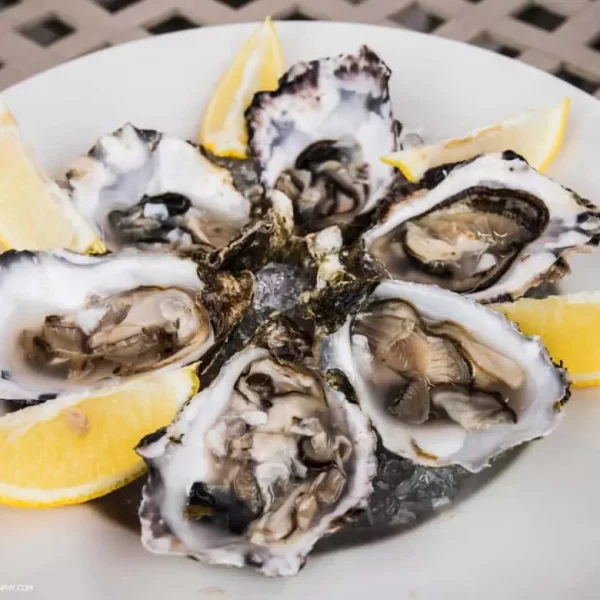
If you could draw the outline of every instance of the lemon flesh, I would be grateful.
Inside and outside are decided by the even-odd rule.
[[[248,140],[244,112],[258,91],[272,91],[278,87],[278,82],[285,69],[283,56],[280,44],[273,22],[268,17],[250,36],[235,56],[229,68],[221,78],[210,101],[204,117],[199,137],[200,144],[217,156],[240,158],[246,158]]]
[[[383,162],[398,168],[410,182],[418,182],[429,168],[469,159],[480,154],[501,152],[511,150],[523,156],[531,166],[542,172],[548,167],[558,152],[563,141],[571,100],[567,98],[553,106],[540,108],[529,111],[519,116],[491,126],[476,130],[460,138],[447,139],[430,145],[414,147],[381,157]]]
[[[511,320],[517,323],[523,333],[540,337],[555,362],[562,362],[568,372],[574,387],[594,386],[600,384],[600,347],[597,334],[600,329],[600,293],[584,293],[560,296],[553,296],[543,299],[521,299],[513,303],[504,303],[490,306],[502,313]]]
[[[26,507],[46,507],[80,503],[103,495],[133,480],[145,472],[144,461],[135,453],[134,448],[142,437],[171,422],[177,411],[198,389],[199,383],[192,366],[165,374],[153,375],[118,387],[101,395],[82,397],[68,396],[10,413],[0,418],[0,503]]]
[[[43,250],[56,249],[68,249],[78,252],[104,252],[104,247],[90,226],[76,210],[67,193],[59,187],[40,170],[30,150],[22,139],[16,120],[7,107],[0,103],[0,250],[15,249]]]

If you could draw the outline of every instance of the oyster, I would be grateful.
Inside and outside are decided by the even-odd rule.
[[[42,400],[69,393],[82,393],[103,388],[151,371],[180,367],[197,361],[215,345],[224,341],[243,317],[252,301],[254,277],[246,272],[237,278],[206,269],[200,271],[194,261],[163,253],[145,253],[129,250],[115,255],[85,256],[65,251],[44,252],[10,251],[0,255],[0,293],[3,299],[0,327],[3,343],[0,349],[0,397],[7,399]]]
[[[343,373],[354,387],[361,409],[369,418],[389,451],[423,465],[433,466],[460,465],[473,472],[481,470],[494,457],[505,450],[550,433],[560,421],[562,406],[570,394],[565,370],[554,365],[543,345],[536,339],[527,338],[501,315],[472,300],[434,286],[388,280],[380,283],[376,281],[353,281],[327,286],[313,293],[306,306],[308,313],[318,322],[322,337],[319,344],[320,366],[324,373]]]
[[[234,187],[231,172],[214,164],[192,143],[149,130],[141,130],[128,123],[115,133],[102,137],[87,155],[74,162],[67,174],[75,205],[112,251],[134,245],[144,249],[149,247],[192,248],[197,255],[207,256],[219,267],[224,261],[233,264],[240,255],[240,249],[251,245],[262,249],[261,266],[270,258],[272,244],[278,250],[286,239],[288,230],[287,219],[293,218],[291,206],[282,195],[256,198],[254,203]]]
[[[330,225],[349,223],[358,215],[370,211],[385,193],[392,177],[393,169],[380,161],[380,155],[397,150],[400,125],[393,117],[388,87],[390,71],[386,64],[370,49],[364,45],[356,55],[344,55],[294,65],[282,78],[278,90],[258,93],[246,113],[250,146],[265,186],[279,189],[292,199],[301,231],[318,231]]]
[[[377,223],[362,235],[362,243],[376,271],[391,278],[437,285],[485,302],[515,299],[533,286],[558,279],[568,272],[567,256],[570,251],[581,251],[600,240],[600,212],[597,207],[531,168],[523,158],[511,152],[483,155],[470,161],[431,169],[408,198],[390,198],[388,206],[381,210]]]
[[[259,270],[271,261],[286,259],[293,248],[294,221],[293,210],[290,199],[278,190],[271,190],[267,195],[268,199],[255,206],[251,222],[224,248],[214,251],[205,258],[203,249],[195,246],[182,250],[182,254],[193,257],[198,261],[206,263],[213,268],[237,272],[248,270],[255,272]]]
[[[284,318],[278,317],[262,326],[250,343],[221,366],[209,385],[187,403],[170,426],[143,439],[136,450],[150,465],[150,476],[144,489],[140,513],[143,546],[154,553],[187,555],[209,563],[254,567],[269,576],[294,574],[301,568],[317,540],[339,528],[349,512],[364,506],[372,490],[371,481],[376,472],[375,439],[364,414],[340,389],[329,384],[313,366],[308,340]],[[211,374],[200,374],[204,383]]]

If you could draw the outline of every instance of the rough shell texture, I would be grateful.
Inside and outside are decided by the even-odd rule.
[[[569,386],[565,371],[554,364],[540,341],[523,336],[516,326],[497,313],[469,299],[437,287],[399,281],[369,282],[350,281],[343,284],[337,292],[334,284],[314,293],[306,305],[309,314],[316,319],[321,336],[319,347],[321,369],[325,372],[342,372],[354,388],[362,410],[369,416],[385,447],[390,451],[420,464],[435,466],[458,464],[473,472],[481,470],[496,456],[508,449],[550,433],[558,424],[562,415],[561,407],[569,397]],[[419,425],[406,423],[390,414],[379,397],[379,387],[368,384],[366,373],[373,369],[375,358],[367,355],[362,336],[357,336],[353,326],[356,318],[368,310],[372,303],[389,299],[406,301],[417,310],[427,323],[455,325],[483,348],[488,348],[520,366],[524,377],[508,396],[508,405],[516,416],[516,423],[493,424],[479,429],[466,429],[457,423],[446,420],[430,420]],[[327,305],[334,305],[334,310],[326,310]],[[347,317],[338,317],[342,310]]]
[[[515,299],[536,285],[558,279],[568,272],[567,256],[570,251],[580,251],[597,244],[600,237],[600,212],[598,208],[530,167],[525,160],[512,152],[483,155],[466,162],[432,168],[418,185],[399,184],[381,205],[376,224],[361,236],[360,248],[350,252],[348,262],[355,270],[381,274],[393,278],[435,284],[453,289],[483,302]],[[368,255],[362,256],[362,247]]]
[[[294,221],[293,210],[289,197],[277,190],[271,190],[253,209],[252,220],[241,229],[240,233],[223,248],[206,254],[202,247],[194,246],[181,250],[182,254],[193,258],[199,263],[203,263],[212,268],[236,273],[242,271],[258,271],[271,261],[286,260],[293,249]]]
[[[128,124],[112,134],[103,136],[86,156],[80,158],[71,165],[67,177],[75,205],[93,226],[112,251],[131,246],[153,249],[157,247],[184,248],[192,246],[197,253],[223,255],[234,239],[239,247],[241,233],[254,219],[253,201],[235,188],[231,171],[214,164],[195,144],[151,130],[142,130]],[[252,232],[246,230],[242,237],[247,238]]]
[[[39,400],[69,393],[83,393],[107,387],[150,370],[180,367],[195,362],[228,337],[243,317],[252,301],[255,280],[249,272],[236,277],[197,266],[194,261],[171,254],[128,250],[115,255],[85,256],[65,251],[44,252],[12,251],[0,255],[0,292],[3,298],[3,309],[0,321],[3,343],[0,349],[0,396],[7,399]],[[147,352],[159,352],[155,359]],[[136,370],[147,359],[148,364]]]
[[[295,65],[282,77],[278,90],[258,93],[246,113],[251,148],[259,169],[262,181],[269,188],[274,187],[284,170],[299,168],[309,180],[316,177],[315,164],[322,175],[323,165],[334,154],[358,154],[360,159],[345,157],[341,162],[357,160],[362,165],[357,173],[347,171],[332,173],[325,186],[329,189],[350,178],[349,187],[356,187],[359,179],[364,183],[363,188],[346,199],[353,204],[351,216],[369,211],[384,194],[394,171],[379,160],[382,154],[397,149],[400,126],[393,118],[388,86],[390,71],[386,64],[370,49],[363,46],[356,55],[344,55]],[[333,198],[321,198],[313,209],[323,212],[322,217],[331,216]],[[303,210],[299,200],[295,202],[296,215],[302,222],[297,224],[307,226],[307,220],[302,218]],[[313,180],[310,193],[305,195],[306,202],[317,193]],[[309,147],[313,149],[310,159],[307,154]],[[332,217],[335,225],[335,211]]]
[[[142,440],[137,450],[150,466],[150,476],[144,489],[140,513],[142,540],[146,548],[155,553],[187,555],[208,563],[253,567],[270,576],[295,574],[304,564],[307,556],[319,539],[336,530],[351,511],[364,507],[372,490],[371,481],[377,471],[374,457],[375,439],[366,418],[356,405],[350,403],[341,391],[330,386],[311,368],[312,360],[308,340],[285,319],[278,317],[261,328],[250,344],[227,361],[199,394],[190,400],[171,425]],[[317,383],[323,394],[319,418],[292,419],[290,426],[277,425],[277,433],[265,433],[277,420],[290,411],[297,400],[315,402],[315,396],[289,391],[282,396],[267,396],[245,416],[244,434],[231,442],[237,448],[245,437],[252,435],[252,441],[242,451],[251,455],[250,472],[244,470],[245,492],[241,489],[238,469],[231,483],[223,483],[223,469],[237,469],[241,463],[230,464],[242,454],[230,449],[219,462],[217,448],[210,440],[236,417],[234,405],[254,374],[253,384],[264,384],[265,376],[257,380],[254,368],[267,360],[272,373],[282,368],[287,386],[295,385],[288,375],[296,371],[304,386]],[[336,467],[319,472],[303,465],[300,450],[310,438],[310,429],[323,426],[336,433],[334,439],[346,438],[351,443],[341,471]],[[343,487],[336,486],[315,499],[307,490],[333,474],[344,481]],[[289,431],[303,431],[296,443]],[[260,445],[265,436],[271,439],[267,448]],[[257,412],[267,416],[267,422],[257,418]],[[252,494],[248,493],[248,481],[252,481]]]

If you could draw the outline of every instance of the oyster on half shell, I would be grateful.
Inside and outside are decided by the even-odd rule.
[[[142,130],[128,124],[115,132],[102,137],[88,153],[74,162],[67,173],[74,203],[83,216],[92,224],[111,250],[138,243],[201,244],[213,249],[220,249],[229,243],[250,220],[251,202],[234,188],[230,173],[212,164],[192,143],[149,130]]]
[[[96,229],[97,233],[113,251],[133,245],[141,249],[162,248],[192,250],[195,255],[219,267],[225,262],[236,269],[259,268],[282,248],[293,227],[291,203],[281,193],[247,197],[234,186],[232,173],[211,161],[192,143],[151,130],[142,130],[128,124],[114,133],[102,137],[86,156],[80,158],[72,164],[67,174],[73,200],[78,209]],[[236,260],[241,257],[241,249],[254,247],[253,256],[259,263],[250,265],[247,259],[242,266]]]
[[[500,154],[481,155],[470,161],[431,169],[408,197],[390,195],[381,210],[376,223],[362,235],[361,242],[367,254],[366,261],[377,272],[394,279],[437,285],[485,302],[515,299],[534,286],[558,279],[568,272],[567,256],[570,251],[582,251],[600,240],[600,212],[598,208],[530,167],[525,160],[511,151]]]
[[[152,371],[182,367],[198,360],[229,336],[252,302],[254,277],[246,272],[237,277],[200,268],[194,261],[169,254],[128,250],[115,255],[86,256],[66,251],[41,252],[9,251],[0,255],[0,293],[3,299],[3,309],[0,314],[0,398],[20,400],[43,400],[66,394],[99,390]]]
[[[384,281],[350,281],[325,286],[311,295],[306,305],[307,312],[317,323],[321,338],[318,344],[320,367],[325,374],[342,373],[354,388],[362,411],[367,415],[389,451],[420,464],[436,467],[457,464],[473,472],[481,470],[499,453],[528,441],[547,435],[556,427],[562,415],[561,409],[570,394],[565,371],[554,364],[541,342],[523,335],[503,316],[472,300],[434,286],[388,280]]]
[[[393,117],[388,82],[391,73],[388,67],[372,50],[363,45],[358,53],[296,64],[281,78],[278,90],[257,93],[246,113],[250,147],[265,187],[279,189],[292,199],[299,229],[304,232],[318,231],[330,225],[343,224],[352,221],[356,216],[370,211],[385,193],[392,177],[393,169],[381,162],[380,155],[397,150],[400,125]]]
[[[372,490],[371,482],[376,470],[374,437],[365,415],[337,388],[330,385],[313,366],[309,341],[286,320],[280,316],[262,326],[248,345],[223,364],[212,381],[187,403],[170,426],[142,439],[136,451],[149,463],[150,473],[140,508],[143,545],[154,553],[187,555],[209,563],[236,566],[250,566],[269,576],[296,574],[319,539],[339,528],[350,511],[364,507]],[[208,379],[201,373],[203,384]]]

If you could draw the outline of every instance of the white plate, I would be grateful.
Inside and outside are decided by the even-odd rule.
[[[22,597],[130,600],[285,599],[292,600],[390,598],[397,600],[444,600],[597,599],[600,594],[600,401],[598,391],[574,392],[561,428],[549,438],[531,445],[508,470],[455,510],[404,535],[361,548],[314,557],[296,578],[271,580],[249,572],[205,566],[183,559],[156,557],[144,552],[135,534],[90,505],[42,511],[0,508],[0,584],[33,585],[33,591]],[[435,135],[453,135],[571,95],[573,101],[565,144],[550,174],[592,200],[600,203],[600,102],[557,79],[519,63],[479,49],[438,38],[378,27],[327,23],[278,23],[288,63],[355,50],[364,42],[375,48],[393,69],[391,91],[397,117],[410,125],[424,124]],[[194,138],[203,108],[221,72],[252,27],[244,25],[202,29],[138,42],[94,54],[43,74],[2,93],[45,167],[58,177],[69,159],[87,150],[98,136],[127,122]],[[600,288],[600,258],[597,254],[573,260],[573,273],[562,284],[569,291]]]

